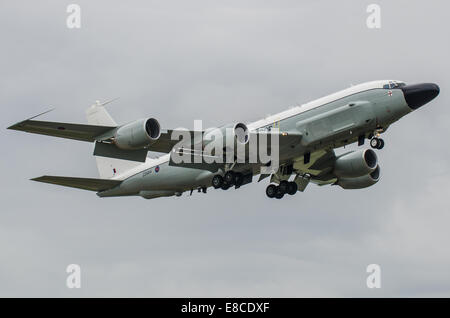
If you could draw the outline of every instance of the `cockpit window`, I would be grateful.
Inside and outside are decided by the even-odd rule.
[[[400,88],[406,85],[405,83],[401,82],[390,82],[387,84],[383,85],[383,89],[391,89]]]

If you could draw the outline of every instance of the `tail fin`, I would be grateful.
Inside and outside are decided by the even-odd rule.
[[[103,179],[106,178],[112,178],[126,171],[136,167],[140,164],[134,161],[122,160],[113,158],[101,157],[96,156],[95,158],[100,177]],[[107,111],[104,106],[109,103],[117,99],[115,99],[102,103],[98,101],[86,110],[86,114],[88,123],[93,125],[112,126],[118,126],[114,120]]]
[[[94,125],[111,126],[117,126],[116,122],[114,120],[107,111],[104,106],[109,103],[117,99],[115,99],[102,103],[99,102],[101,101],[96,101],[96,104],[94,104],[86,110],[86,112],[88,124]]]

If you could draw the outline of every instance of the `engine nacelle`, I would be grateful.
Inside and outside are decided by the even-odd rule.
[[[204,136],[203,144],[206,145],[212,142],[216,142],[218,136],[222,137],[222,146],[224,149],[227,145],[227,139],[230,144],[232,139],[234,143],[238,143],[244,145],[248,143],[250,135],[249,131],[246,125],[242,123],[238,123],[234,124],[227,125],[219,128],[211,128],[206,130]]]
[[[363,176],[369,174],[374,171],[377,167],[377,157],[375,153],[372,149],[366,149],[364,150],[360,150],[348,153],[336,159],[333,173],[336,177],[341,178],[353,178]]]
[[[114,143],[118,148],[126,150],[130,150],[141,149],[155,142],[160,136],[161,132],[159,123],[156,119],[152,118],[146,119],[140,119],[130,123],[124,125],[118,128],[115,134],[114,139]]]
[[[366,175],[360,176],[361,177],[349,178],[339,178],[336,184],[340,186],[344,189],[360,189],[368,187],[373,185],[379,181],[380,177],[380,168],[377,164],[377,166],[374,171]]]
[[[233,130],[233,134],[236,141],[237,142],[241,144],[246,144],[249,142],[250,134],[248,128],[245,124],[241,123],[238,123],[234,125]]]

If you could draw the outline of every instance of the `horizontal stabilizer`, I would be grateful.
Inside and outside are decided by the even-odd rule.
[[[79,124],[56,122],[43,121],[29,120],[25,120],[8,127],[8,129],[23,131],[31,133],[46,135],[77,140],[91,142],[95,141],[96,137],[104,135],[109,132],[112,135],[116,127]],[[109,135],[104,138],[110,137]]]
[[[102,191],[107,190],[113,188],[121,183],[123,181],[117,180],[106,179],[84,178],[74,177],[52,176],[43,176],[31,179],[31,180],[41,182],[70,187],[76,188],[93,191]]]

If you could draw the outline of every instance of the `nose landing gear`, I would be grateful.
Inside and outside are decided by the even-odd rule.
[[[381,133],[382,133],[386,130],[381,127],[378,127],[374,132],[370,134],[368,138],[370,139],[371,137],[370,144],[370,145],[372,148],[381,150],[384,146],[384,140],[380,138]]]
[[[376,137],[373,137],[370,141],[370,146],[375,149],[379,149],[381,150],[384,146],[384,140],[380,138]]]

